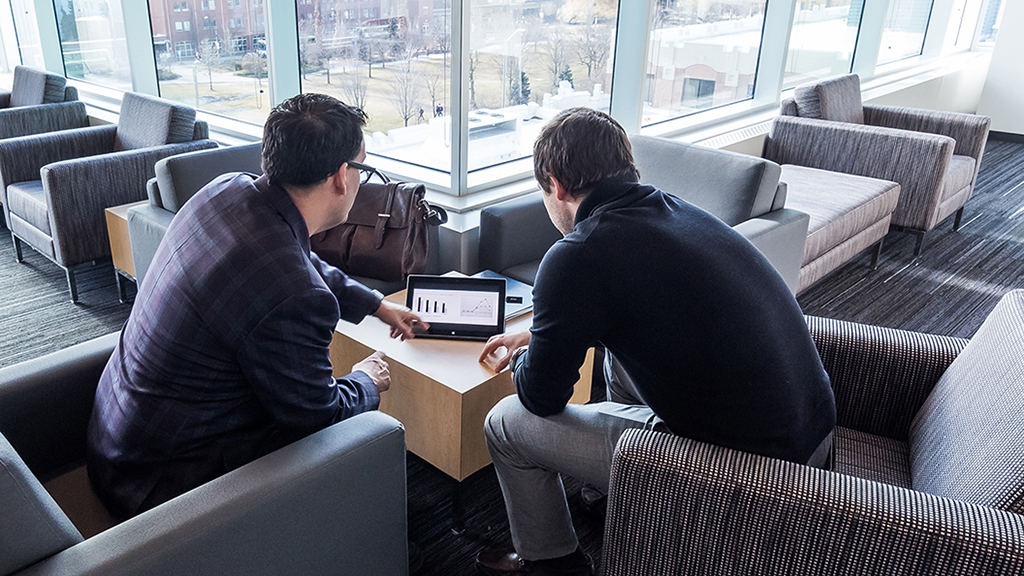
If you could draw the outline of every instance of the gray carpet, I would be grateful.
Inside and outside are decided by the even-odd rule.
[[[869,255],[861,255],[815,284],[797,299],[806,313],[954,336],[971,336],[1004,292],[1024,285],[1024,144],[990,141],[975,196],[969,203],[960,232],[951,232],[952,218],[929,235],[923,255],[912,259],[913,237],[891,232],[877,270],[869,270]],[[0,366],[13,364],[118,329],[127,317],[131,306],[119,304],[112,269],[105,266],[83,275],[80,283],[81,305],[69,303],[63,271],[44,258],[28,249],[24,264],[16,264],[9,239],[0,240],[0,274],[4,295],[0,308]],[[473,558],[483,545],[509,545],[507,520],[493,468],[487,467],[465,481],[461,487],[467,530],[460,535],[451,532],[453,481],[420,459],[409,454],[409,538],[419,545],[426,563],[418,575],[474,575]],[[603,522],[582,512],[578,496],[579,484],[567,479],[569,499],[583,549],[599,559],[603,535]]]

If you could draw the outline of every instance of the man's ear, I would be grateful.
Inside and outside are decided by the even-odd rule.
[[[353,192],[348,190],[348,182],[346,177],[347,171],[349,168],[348,163],[344,163],[336,172],[329,177],[331,179],[333,187],[340,193],[344,195]]]
[[[550,187],[555,196],[558,201],[565,201],[569,195],[565,187],[554,177],[550,176],[549,178],[550,182]]]

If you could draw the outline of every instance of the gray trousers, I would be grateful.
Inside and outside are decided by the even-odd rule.
[[[505,397],[489,413],[485,421],[485,435],[506,505],[513,543],[519,555],[528,560],[539,560],[559,557],[573,552],[578,546],[560,474],[566,474],[607,492],[613,451],[620,436],[626,429],[639,428],[667,431],[660,419],[642,402],[631,381],[611,355],[607,353],[604,367],[609,401],[585,405],[569,404],[562,413],[547,417],[540,417],[528,412],[516,396]],[[827,456],[831,442],[831,433],[811,461]]]

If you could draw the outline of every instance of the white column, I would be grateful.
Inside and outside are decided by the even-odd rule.
[[[275,106],[285,100],[301,92],[299,54],[297,32],[297,16],[295,0],[266,0],[264,6],[266,21],[268,75],[270,82],[270,95],[271,105]]]
[[[613,78],[610,95],[611,95],[610,113],[630,135],[640,132],[643,107],[643,92],[647,69],[647,53],[653,18],[653,7],[658,0],[620,0],[615,40]]]
[[[121,0],[124,23],[133,90],[137,92],[152,95],[159,95],[159,91],[151,21],[148,2],[144,2],[129,0]]]
[[[451,190],[453,194],[461,196],[468,192],[468,156],[469,140],[468,131],[469,89],[468,80],[470,41],[470,0],[452,0],[451,45],[452,66],[451,71],[451,94],[449,115],[451,135]]]

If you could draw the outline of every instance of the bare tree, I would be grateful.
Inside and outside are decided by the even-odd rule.
[[[601,26],[587,25],[577,36],[574,42],[577,59],[587,70],[587,78],[590,83],[589,89],[593,87],[595,73],[599,73],[606,65],[611,49],[611,37],[609,28]]]
[[[202,40],[197,47],[196,55],[197,59],[206,70],[208,74],[209,88],[213,92],[212,73],[213,69],[219,62],[223,54],[221,43],[219,38],[214,38]]]
[[[365,109],[368,87],[368,81],[366,77],[363,77],[359,70],[352,70],[341,75],[341,84],[342,92],[345,102],[361,109]]]
[[[414,117],[421,106],[419,99],[419,90],[421,81],[418,72],[414,71],[410,61],[406,60],[399,65],[399,69],[394,72],[389,83],[389,99],[404,121],[404,125],[408,126],[409,120]]]
[[[430,99],[431,103],[430,108],[431,114],[434,114],[438,101],[443,94],[445,77],[443,68],[433,67],[423,75],[424,86]]]
[[[477,109],[475,82],[475,72],[480,62],[480,55],[478,51],[471,51],[469,57],[469,67],[468,74],[470,97],[470,105],[471,109]]]
[[[559,81],[559,76],[568,64],[571,57],[572,43],[564,27],[560,25],[546,29],[548,33],[546,39],[537,43],[537,49],[547,70],[550,74],[552,88],[557,88]]]

